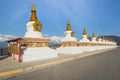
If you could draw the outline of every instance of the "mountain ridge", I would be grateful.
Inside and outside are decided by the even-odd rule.
[[[49,44],[50,47],[59,46],[60,46],[60,43],[61,37],[54,36],[50,38],[51,40],[51,42]],[[7,42],[4,42],[7,40],[14,39],[18,37],[12,36],[10,38],[10,36],[6,38],[4,36],[1,37],[1,35],[0,38],[1,39],[0,42],[0,48],[7,48]],[[120,36],[112,35],[101,35],[111,39],[115,40],[116,43],[117,41],[117,45],[120,46]],[[4,37],[4,41],[3,42],[3,38],[2,37]]]

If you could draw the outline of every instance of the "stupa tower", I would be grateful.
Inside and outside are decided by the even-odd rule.
[[[92,33],[92,42],[96,42],[96,38],[95,33]]]
[[[102,45],[105,46],[106,46],[106,43],[105,36],[102,36]]]
[[[87,46],[91,45],[89,38],[88,40],[87,30],[86,32],[86,28],[85,26],[83,32],[82,37],[79,42],[79,46]]]
[[[70,24],[70,20],[68,20],[66,29],[64,33],[64,38],[61,39],[61,47],[59,48],[57,48],[57,52],[61,54],[75,54],[80,53],[78,51],[77,44],[77,40],[74,36],[74,32],[71,28]]]
[[[66,31],[64,33],[65,37],[62,39],[61,40],[61,45],[65,47],[67,47],[68,45],[68,47],[72,46],[76,46],[77,44],[76,45],[77,39],[72,36],[74,36],[74,32],[71,28],[70,24],[70,20],[68,20],[67,27],[66,26]]]
[[[91,40],[92,46],[97,46],[97,43],[95,33],[93,31]]]
[[[37,18],[36,13],[36,9],[34,4],[32,4],[31,13],[30,21],[26,24],[27,32],[26,32],[24,37],[27,38],[42,38],[42,33],[41,32],[42,28],[42,24],[40,22]]]
[[[83,32],[82,37],[83,39],[87,39],[88,38],[87,35],[88,37],[87,33],[86,28],[85,26]]]
[[[65,37],[73,37],[74,36],[74,32],[71,28],[70,24],[70,20],[68,20],[68,21],[65,33],[64,32]]]
[[[102,40],[99,33],[97,39],[100,44]]]

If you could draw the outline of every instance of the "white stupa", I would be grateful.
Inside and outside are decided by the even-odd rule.
[[[92,33],[92,38],[91,39],[92,43],[97,43],[95,33]]]
[[[77,42],[77,39],[73,37],[74,33],[73,29],[72,31],[70,25],[70,20],[68,20],[68,22],[66,30],[64,33],[65,36],[66,37],[62,38],[61,43],[64,42],[62,43],[66,42],[70,41],[71,42]],[[67,47],[66,45],[65,47]],[[62,44],[62,45],[63,45],[64,44]],[[68,44],[68,46],[69,46],[69,45]],[[72,45],[71,44],[71,46],[72,46]]]
[[[35,5],[33,3],[32,8],[30,21],[26,24],[27,32],[25,34],[24,38],[23,43],[26,43],[27,44],[27,48],[24,52],[23,54],[24,54],[22,57],[23,62],[37,60],[41,59],[45,59],[57,57],[57,52],[55,50],[48,47],[48,42],[51,40],[47,38],[43,38],[41,31],[42,29],[42,25],[37,18],[36,13]]]
[[[86,45],[83,46],[87,46],[88,43],[89,46],[90,40],[88,39],[89,35],[88,37],[86,30],[86,27],[84,27],[84,29],[82,37],[79,42],[80,43],[81,43],[85,44],[86,42]]]
[[[87,52],[92,50],[91,47],[91,41],[87,38],[89,38],[89,35],[87,35],[86,27],[85,26],[83,32],[82,37],[79,41],[79,47],[83,52]]]
[[[100,33],[97,38],[98,43],[101,44],[102,40],[100,36]],[[101,45],[100,44],[100,46],[101,46]]]
[[[99,45],[98,47],[99,44],[96,38],[95,33],[92,33],[91,44],[91,49],[92,51],[99,50]]]
[[[58,53],[65,54],[76,54],[80,52],[80,50],[78,50],[77,44],[77,40],[74,36],[73,38],[74,32],[71,28],[70,25],[70,20],[68,20],[66,31],[64,33],[65,37],[61,39],[61,47],[59,48],[57,48]]]

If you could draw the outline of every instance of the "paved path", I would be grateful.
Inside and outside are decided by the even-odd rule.
[[[120,80],[120,48],[118,48],[108,51],[100,53],[102,54],[97,54],[89,56],[82,58],[77,58],[71,61],[56,65],[48,67],[43,69],[39,69],[37,70],[24,73],[19,74],[9,78],[3,79],[6,80],[28,80],[26,79],[33,80]]]
[[[94,53],[91,54],[91,52],[85,52],[87,53],[83,53],[74,55],[67,55],[61,54],[57,55],[60,57],[48,59],[42,60],[31,61],[29,62],[19,63],[15,60],[14,60],[10,57],[9,57],[6,55],[0,56],[0,73],[3,72],[16,69],[30,67],[28,66],[33,66],[39,64],[45,63],[53,61],[62,59],[72,57],[74,57],[72,56],[76,57],[80,56],[81,58],[81,55],[87,55],[85,54],[89,55],[90,54],[91,55]],[[106,51],[108,50],[103,50],[101,51],[94,51],[95,54],[98,53],[105,51]]]
[[[14,69],[19,69],[19,68],[27,68],[27,67],[33,66],[38,64],[46,63],[46,62],[51,62],[51,61],[57,60],[63,58],[62,56],[64,55],[61,56],[61,55],[58,58],[45,59],[45,60],[36,60],[36,61],[24,62],[24,63],[18,63],[16,60],[14,60],[11,57],[9,57],[6,55],[0,57],[0,72],[5,72],[5,71],[14,70]],[[64,56],[65,57],[65,56]]]
[[[27,71],[38,68],[44,68],[45,67],[54,65],[59,64],[70,61],[77,58],[88,56],[96,54],[110,50],[112,49],[106,49],[108,50],[97,51],[91,52],[87,52],[82,54],[72,55],[59,55],[59,57],[50,59],[43,60],[31,61],[32,62],[19,63],[9,57],[6,56],[8,55],[2,56],[0,56],[0,77],[8,76],[14,74]]]

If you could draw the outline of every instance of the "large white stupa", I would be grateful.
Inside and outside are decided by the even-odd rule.
[[[23,43],[26,43],[27,45],[27,47],[23,54],[22,58],[23,62],[36,60],[41,59],[45,59],[50,58],[57,57],[57,52],[55,50],[48,47],[48,41],[49,43],[50,39],[46,38],[43,37],[41,32],[42,28],[42,25],[37,18],[36,13],[35,5],[33,3],[32,8],[30,21],[26,24],[27,32],[26,32],[24,37],[23,39]]]

